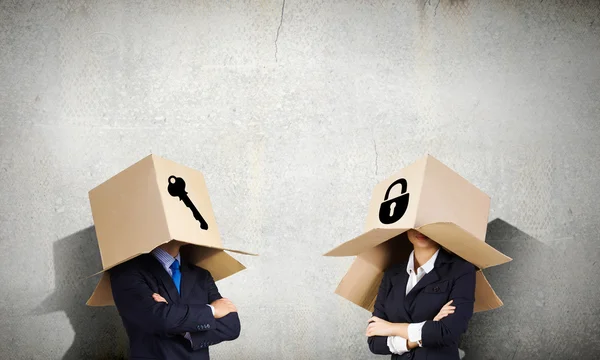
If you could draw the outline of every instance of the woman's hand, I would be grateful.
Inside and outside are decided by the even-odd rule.
[[[379,336],[394,336],[394,324],[374,316],[369,319],[369,324],[366,331],[366,337]]]
[[[433,321],[438,321],[442,319],[450,314],[454,313],[454,311],[456,307],[450,305],[453,301],[454,300],[450,300],[449,302],[444,305],[438,314],[434,317]]]
[[[414,349],[420,346],[419,345],[417,342],[412,342],[408,340],[407,341],[407,349],[410,350]]]

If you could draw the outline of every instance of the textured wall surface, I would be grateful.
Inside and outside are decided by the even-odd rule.
[[[600,357],[599,230],[600,191],[600,1],[431,0],[405,1],[58,1],[0,0],[0,299],[0,359],[114,359],[127,354],[126,337],[114,308],[87,308],[84,304],[97,280],[85,278],[101,268],[86,191],[152,152],[204,172],[225,245],[261,253],[259,258],[239,257],[249,269],[218,283],[222,293],[238,304],[243,331],[239,340],[211,348],[215,359],[377,359],[368,350],[364,333],[368,313],[332,293],[353,259],[321,257],[322,253],[362,231],[371,190],[377,182],[428,152],[486,191],[493,199],[487,240],[516,261],[485,272],[507,306],[474,317],[461,345],[469,359],[592,359]]]

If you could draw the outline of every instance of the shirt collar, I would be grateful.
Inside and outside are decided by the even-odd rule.
[[[176,257],[175,258],[173,257],[167,252],[161,248],[155,248],[151,253],[161,264],[165,269],[169,269],[172,264],[175,260],[175,259],[181,264],[180,254],[178,253]]]
[[[439,248],[434,254],[426,263],[422,265],[419,269],[424,269],[425,273],[429,273],[434,267],[435,262],[440,250]],[[409,275],[410,275],[414,268],[414,250],[413,250],[410,255],[406,270]]]

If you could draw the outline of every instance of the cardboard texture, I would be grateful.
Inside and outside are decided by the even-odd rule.
[[[485,242],[485,237],[490,204],[490,197],[449,168],[428,154],[375,186],[369,207],[365,230],[363,234],[338,246],[325,254],[325,256],[357,256],[335,292],[339,295],[371,312],[372,313],[380,282],[386,269],[393,263],[407,259],[412,249],[412,245],[408,240],[405,233],[410,229],[415,229],[438,243],[445,249],[468,261],[477,267],[475,301],[474,312],[494,309],[502,306],[502,302],[495,293],[483,274],[482,269],[508,262],[512,259],[493,248]]]
[[[102,262],[102,276],[95,290],[87,302],[88,306],[105,306],[114,305],[108,270],[139,255],[151,252],[154,248],[174,240],[186,243],[181,249],[181,255],[188,261],[211,272],[216,282],[246,268],[225,251],[248,255],[257,255],[247,252],[224,248],[220,238],[218,227],[213,213],[204,178],[200,172],[155,155],[150,155],[131,166],[90,191],[89,196]]]

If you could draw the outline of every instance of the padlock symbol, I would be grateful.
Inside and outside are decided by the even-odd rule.
[[[400,220],[407,210],[409,201],[409,193],[407,193],[407,181],[403,178],[398,180],[397,180],[390,185],[386,191],[384,200],[380,206],[379,215],[380,222],[384,224],[391,224]],[[389,195],[392,188],[398,184],[402,184],[402,191],[401,195],[392,199],[389,199]]]

